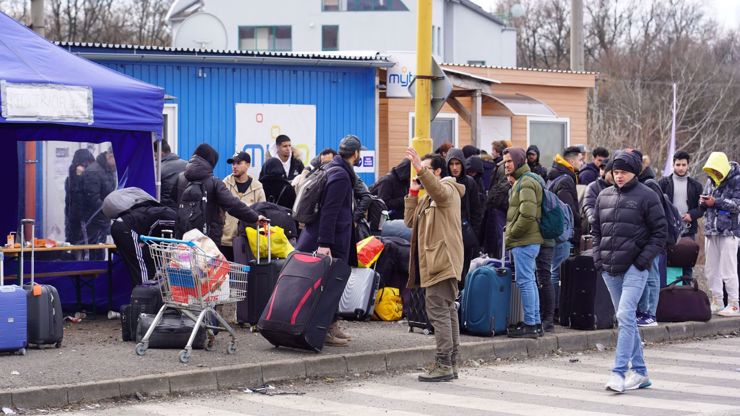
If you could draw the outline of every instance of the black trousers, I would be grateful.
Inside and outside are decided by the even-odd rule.
[[[147,245],[139,241],[139,235],[122,221],[113,221],[111,229],[111,234],[117,249],[118,254],[121,256],[128,269],[131,281],[133,286],[142,284],[144,280],[150,280],[154,278],[156,272],[154,261],[151,256]]]

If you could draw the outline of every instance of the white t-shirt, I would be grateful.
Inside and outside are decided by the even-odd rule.
[[[290,176],[291,163],[292,157],[290,157],[286,160],[288,161],[282,161],[278,155],[278,159],[280,159],[286,174],[286,178]]]

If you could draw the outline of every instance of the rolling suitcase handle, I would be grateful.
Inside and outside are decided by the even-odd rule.
[[[268,218],[264,227],[266,233],[267,243],[267,251],[268,249],[267,258],[267,264],[271,263],[272,260],[271,255],[271,235],[270,222]],[[256,255],[256,264],[261,264],[260,259],[261,259],[260,252],[260,245],[259,243],[260,239],[260,235],[259,224],[258,226],[256,236]]]
[[[501,255],[500,259],[493,259],[495,260],[499,260],[501,268],[505,268],[506,255],[505,238],[505,226],[502,232],[501,249]]]
[[[30,266],[31,272],[31,286],[33,286],[35,282],[34,274],[35,246],[34,238],[35,232],[35,219],[21,219],[20,238],[20,254],[19,277],[19,282],[21,287],[23,286],[24,272],[24,247],[25,243],[24,232],[25,225],[30,224],[31,226],[31,262]]]

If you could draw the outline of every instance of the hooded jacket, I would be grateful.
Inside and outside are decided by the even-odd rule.
[[[306,252],[313,252],[319,247],[329,247],[334,258],[338,258],[351,265],[352,256],[356,259],[356,246],[352,244],[353,236],[353,209],[354,197],[353,190],[357,179],[351,166],[338,154],[333,160],[324,166],[327,172],[326,182],[321,199],[321,207],[319,220],[306,225],[299,238],[295,249]]]
[[[653,260],[663,249],[667,233],[665,217],[660,200],[655,192],[635,178],[620,188],[614,186],[604,189],[597,198],[591,232],[593,236],[593,254],[596,267],[612,275],[622,275],[633,265],[642,271],[649,268]],[[622,158],[633,166],[639,172],[641,161],[633,154],[621,152],[615,158]]]
[[[200,156],[194,154],[188,162],[184,172],[179,176],[177,184],[173,191],[172,198],[180,203],[184,192],[189,182],[198,181],[202,183],[207,194],[207,200],[205,217],[208,227],[208,235],[215,243],[220,244],[222,240],[225,218],[224,210],[232,216],[248,224],[256,223],[258,219],[258,214],[230,192],[223,182],[214,177],[213,172],[214,166]]]
[[[557,195],[560,200],[568,205],[572,211],[574,222],[574,231],[571,241],[574,247],[578,247],[580,242],[581,232],[580,226],[581,222],[581,214],[579,209],[576,183],[577,179],[574,171],[569,163],[558,154],[548,174],[548,182],[554,183],[550,187],[550,191]]]
[[[166,206],[174,210],[177,210],[177,201],[170,198],[173,189],[177,183],[178,177],[185,169],[187,162],[179,157],[177,154],[171,153],[162,157],[161,172],[161,203]]]
[[[266,202],[266,198],[263,186],[256,178],[250,178],[251,182],[248,189],[242,194],[239,193],[236,181],[233,174],[229,174],[223,181],[230,193],[235,196],[246,205],[250,207],[256,203],[261,202]],[[238,225],[239,220],[232,215],[226,214],[221,244],[225,246],[232,246],[232,240],[239,234]]]
[[[507,223],[505,233],[505,248],[511,248],[535,244],[543,244],[544,240],[540,232],[539,221],[541,217],[541,212],[543,193],[542,187],[537,180],[524,174],[530,172],[528,164],[524,163],[514,171],[513,175],[516,180],[511,189],[507,214]]]
[[[596,181],[600,176],[600,169],[592,162],[591,162],[584,165],[580,170],[578,174],[579,184],[588,185]]]
[[[103,152],[97,156],[96,161],[89,165],[82,175],[81,182],[81,188],[84,195],[83,202],[81,206],[82,213],[81,220],[88,223],[93,230],[88,229],[87,235],[91,237],[95,234],[97,230],[107,230],[110,226],[110,220],[103,214],[101,209],[104,198],[116,189],[117,185],[115,169],[108,166],[107,161],[107,152]]]
[[[296,195],[295,190],[286,176],[280,160],[273,157],[266,161],[262,168],[259,179],[263,186],[267,201],[292,209],[295,201]]]
[[[547,180],[547,169],[541,165],[540,160],[540,152],[539,148],[535,145],[530,145],[526,151],[527,155],[528,154],[533,151],[537,154],[537,158],[535,162],[530,162],[527,159],[527,164],[529,165],[530,171],[541,176],[543,180]]]
[[[460,280],[462,271],[464,257],[461,225],[461,201],[466,192],[464,186],[451,177],[439,179],[428,169],[424,169],[417,175],[427,193],[421,198],[409,195],[405,197],[404,224],[412,229],[412,233],[407,288],[428,287],[448,279]]]
[[[483,182],[484,168],[484,163],[482,159],[478,156],[472,156],[467,159],[465,169],[466,169],[466,173],[475,172],[476,176],[472,176],[475,181],[478,188],[479,197],[481,206],[481,210],[484,211],[485,199],[486,193],[486,189]]]
[[[483,215],[483,211],[480,203],[478,187],[474,179],[466,174],[466,159],[462,151],[457,148],[451,148],[448,152],[446,162],[448,172],[450,172],[449,166],[451,161],[454,159],[458,160],[462,166],[462,171],[459,177],[454,177],[457,183],[465,186],[465,194],[462,198],[461,203],[461,218],[463,222],[467,221],[472,226],[473,230],[478,231],[481,226]]]
[[[504,211],[508,208],[508,200],[509,190],[511,186],[506,178],[504,167],[503,158],[498,158],[496,161],[496,165],[491,178],[490,187],[487,194],[486,207],[488,209],[492,208]]]
[[[281,159],[276,155],[271,157],[266,161],[262,168],[259,177],[259,181],[264,182],[264,177],[267,173],[266,170],[269,162],[274,159],[280,167],[289,182],[302,173],[304,169],[304,164],[298,157],[299,154],[297,149],[293,146],[293,152],[290,157],[290,164],[289,171],[287,175],[285,175],[285,170],[283,167]],[[274,176],[274,171],[272,173]]]
[[[702,206],[705,218],[704,229],[706,236],[731,236],[740,237],[740,226],[738,217],[740,210],[740,165],[735,161],[730,162],[725,154],[720,152],[713,152],[704,167],[704,171],[708,174],[709,178],[704,188],[704,194],[710,195],[715,198],[715,204],[711,207]],[[722,174],[721,178],[714,175],[714,170]]]
[[[404,198],[408,192],[410,179],[410,172],[411,166],[408,160],[404,159],[387,174],[379,179],[371,188],[370,192],[382,199],[386,204],[389,211],[389,215],[392,220],[402,219],[404,214]]]

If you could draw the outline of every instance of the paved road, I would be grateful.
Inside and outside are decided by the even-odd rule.
[[[614,351],[499,364],[463,369],[459,380],[449,383],[418,383],[413,373],[334,383],[297,384],[293,386],[282,386],[277,391],[303,391],[303,396],[287,395],[267,396],[263,394],[235,392],[228,394],[155,402],[76,412],[64,412],[59,415],[110,416],[258,415],[401,415],[405,416],[442,415],[561,415],[576,416],[609,415],[671,416],[685,414],[740,415],[740,338],[720,338],[714,340],[650,348],[645,352],[653,384],[652,388],[620,395],[608,393],[603,388]]]

